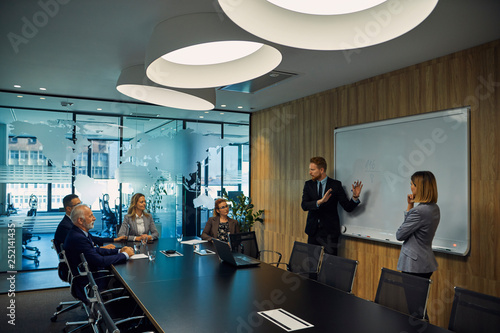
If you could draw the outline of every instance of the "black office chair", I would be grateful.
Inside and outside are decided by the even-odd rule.
[[[391,270],[386,268],[382,268],[381,274],[376,294],[375,302],[398,311],[402,312],[419,319],[426,319],[427,302],[430,288],[431,280],[424,278]]]
[[[70,333],[77,332],[85,328],[90,326],[92,321],[90,317],[90,313],[86,303],[82,300],[77,297],[75,290],[75,283],[76,279],[82,278],[79,276],[74,276],[70,268],[63,245],[62,243],[60,247],[60,251],[58,254],[60,257],[61,262],[65,263],[67,267],[67,278],[70,284],[70,294],[74,297],[76,304],[75,306],[71,307],[71,309],[81,306],[84,310],[86,314],[87,320],[80,321],[74,322],[66,322],[65,332]],[[56,321],[58,315],[69,310],[69,308],[65,310],[60,311],[61,302],[53,316],[50,318],[52,322]],[[65,273],[58,272],[61,279],[65,276]],[[73,326],[78,326],[70,331],[66,331]]]
[[[134,314],[137,312],[138,306],[129,295],[120,295],[105,301],[103,297],[104,292],[108,294],[122,288],[116,288],[112,290],[100,291],[92,272],[89,270],[87,261],[83,253],[80,254],[82,271],[79,267],[80,275],[86,276],[89,282],[85,288],[85,293],[89,306],[89,320],[94,332],[120,332],[119,327],[124,327],[123,331],[131,332],[147,326],[148,322],[143,314],[139,315]],[[112,319],[109,309],[114,306],[115,313],[122,314],[131,308],[130,315],[124,318]],[[118,305],[116,303],[126,303]]]
[[[483,333],[498,332],[500,328],[500,298],[464,289],[459,287],[455,287],[455,294],[448,329],[457,333]]]
[[[301,275],[306,276],[312,279],[317,279],[317,275],[319,267],[324,251],[324,247],[317,245],[303,243],[295,241],[289,261],[287,265],[287,270],[294,273]]]
[[[63,244],[60,244],[60,251],[58,255],[60,259],[60,263],[58,269],[59,276],[62,280],[70,283],[70,292],[76,301],[70,302],[61,302],[56,309],[56,311],[50,319],[54,323],[57,319],[58,315],[72,309],[80,307],[84,309],[87,319],[85,320],[73,322],[66,322],[65,332],[70,333],[81,331],[83,329],[92,325],[93,320],[87,299],[81,299],[76,291],[75,282],[79,279],[87,279],[86,272],[79,269],[79,274],[75,276],[72,272],[68,261],[66,255]],[[99,278],[109,278],[111,276],[108,270],[101,270],[97,272],[104,275]],[[115,288],[104,292],[107,293],[124,292],[124,288]],[[78,326],[72,330],[66,331],[73,326]],[[69,307],[63,308],[64,305],[68,305]],[[62,267],[66,264],[66,268]],[[56,249],[55,245],[53,249]]]
[[[357,269],[358,261],[324,253],[323,258],[318,276],[318,281],[322,283],[346,292],[351,293],[355,275]]]
[[[103,227],[103,229],[100,234],[102,236],[116,237],[116,226],[118,222],[117,218],[115,214],[111,209],[109,203],[109,194],[104,194],[102,198],[103,199],[99,198],[99,203],[101,211],[101,216]]]
[[[62,281],[70,283],[71,281],[71,273],[69,270],[69,266],[66,261],[64,256],[59,252],[57,252],[57,249],[54,244],[54,239],[52,239],[52,247],[56,252],[59,260],[58,269],[58,275]],[[51,318],[51,321],[54,322],[57,320],[58,315],[66,312],[76,308],[79,308],[82,304],[80,300],[74,300],[72,301],[64,301],[60,302],[56,309],[56,311]]]
[[[231,234],[229,236],[231,247],[233,252],[239,252],[259,260],[262,260],[262,253],[272,253],[277,256],[277,260],[271,260],[270,264],[274,264],[278,267],[282,257],[282,254],[276,251],[270,250],[259,250],[258,244],[256,238],[255,231],[250,231],[252,232],[247,232]]]
[[[32,246],[28,246],[28,243],[34,239],[41,240],[41,236],[35,236],[33,233],[34,225],[34,221],[32,222],[25,221],[22,230],[22,257],[29,260],[34,260],[35,266],[39,266],[39,262],[38,258],[41,254],[40,250],[36,247]],[[32,251],[33,253],[29,253],[26,251]]]

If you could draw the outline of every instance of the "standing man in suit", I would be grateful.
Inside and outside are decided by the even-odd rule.
[[[63,199],[63,206],[66,213],[56,230],[54,237],[54,244],[58,253],[60,252],[60,245],[63,244],[69,231],[73,228],[73,224],[70,218],[70,215],[73,208],[82,202],[76,194],[68,194]],[[97,245],[101,246],[105,243],[117,242],[125,239],[127,237],[109,238],[103,238],[95,236],[92,236],[93,240]],[[112,244],[103,247],[112,249],[116,247]]]
[[[340,181],[330,178],[326,175],[327,163],[323,157],[314,157],[310,159],[309,173],[312,179],[305,182],[303,191],[301,207],[304,211],[308,211],[305,233],[308,235],[308,243],[323,246],[326,253],[336,255],[338,250],[338,242],[340,235],[340,223],[337,208],[339,202],[345,211],[350,212],[354,210],[360,202],[359,197],[363,186],[361,181],[356,181],[352,186],[352,199],[349,200],[344,190]]]
[[[133,248],[125,246],[121,249],[108,249],[96,247],[89,232],[94,226],[95,218],[90,208],[85,205],[81,204],[74,207],[71,213],[71,219],[73,226],[69,232],[64,243],[64,247],[69,265],[73,276],[78,276],[78,266],[81,262],[80,254],[83,253],[87,261],[91,271],[101,270],[111,265],[126,262],[134,253]],[[88,279],[82,277],[77,279],[73,282],[77,296],[80,300],[85,300],[84,291],[84,286],[88,283]],[[106,284],[99,284],[100,288]]]

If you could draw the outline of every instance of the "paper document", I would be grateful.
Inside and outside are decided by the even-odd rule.
[[[207,242],[206,240],[192,239],[194,240],[181,241],[181,244],[192,245],[194,245]]]
[[[129,258],[131,259],[144,259],[149,257],[145,254],[141,254],[143,253],[139,254],[134,254],[134,255]]]
[[[294,331],[307,328],[313,327],[315,326],[311,324],[282,309],[273,309],[275,310],[261,311],[257,313],[262,316],[288,332]]]

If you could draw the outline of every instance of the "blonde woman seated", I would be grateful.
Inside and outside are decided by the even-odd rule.
[[[223,199],[217,199],[215,203],[214,216],[209,218],[202,233],[201,238],[204,240],[212,240],[212,238],[216,238],[220,240],[225,242],[229,242],[229,233],[235,234],[239,232],[239,226],[237,221],[228,217],[229,207],[227,202]]]
[[[157,239],[159,235],[153,220],[152,215],[145,211],[146,205],[145,196],[140,193],[136,193],[132,197],[127,214],[124,218],[122,225],[117,236],[128,236],[127,241],[140,241],[144,240],[151,241]]]

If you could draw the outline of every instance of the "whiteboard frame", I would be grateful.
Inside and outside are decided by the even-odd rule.
[[[466,152],[466,175],[467,179],[465,180],[466,192],[465,196],[467,201],[466,210],[467,210],[466,217],[465,241],[460,244],[459,248],[455,248],[448,246],[439,246],[432,244],[433,251],[462,256],[468,255],[470,248],[470,235],[471,231],[470,220],[471,213],[470,208],[470,183],[471,179],[470,160],[470,107],[462,107],[458,108],[431,112],[415,115],[395,118],[349,126],[335,128],[333,137],[334,141],[334,178],[336,179],[338,155],[337,154],[337,135],[350,131],[368,129],[376,127],[387,126],[434,118],[442,118],[448,116],[465,115],[466,123]],[[349,219],[348,215],[343,212],[341,219],[341,234],[344,236],[385,243],[401,245],[403,242],[397,241],[394,237],[396,230],[391,233],[384,234],[384,230],[378,229],[372,229],[362,226],[350,225],[344,222]],[[342,179],[337,179],[342,182],[344,187],[346,186],[351,187]],[[339,214],[343,211],[339,205]],[[363,199],[363,190],[361,196],[361,202]],[[401,224],[403,221],[403,217],[401,217]]]

